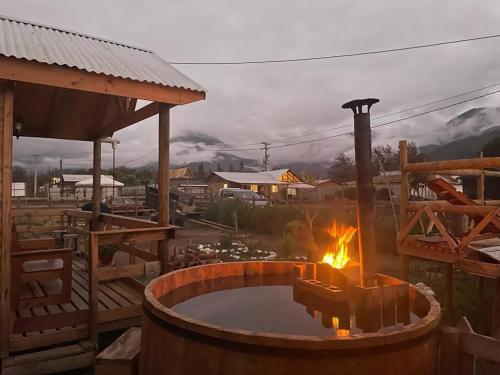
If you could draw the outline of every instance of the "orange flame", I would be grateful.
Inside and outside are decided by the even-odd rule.
[[[333,267],[339,269],[343,268],[350,260],[348,245],[354,235],[357,231],[357,229],[351,226],[344,226],[342,223],[339,227],[334,219],[331,227],[328,231],[329,235],[336,240],[329,246],[325,255],[323,256],[322,263],[326,263],[331,265]]]
[[[337,336],[349,336],[350,334],[350,330],[342,329],[339,328],[339,318],[337,317],[333,317],[332,319],[332,323],[335,328],[337,332]]]

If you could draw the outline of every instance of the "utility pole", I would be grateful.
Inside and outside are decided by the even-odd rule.
[[[269,150],[269,146],[272,144],[268,142],[262,142],[260,143],[264,146],[260,149],[263,150],[264,150],[264,156],[263,161],[264,171],[267,171],[268,165],[268,163],[270,159]]]
[[[62,198],[64,193],[63,180],[63,160],[61,157],[60,162],[60,181],[59,186],[60,194],[61,200]]]
[[[38,165],[40,161],[41,155],[32,155],[34,158],[35,167],[34,168],[34,188],[33,195],[36,199],[37,196],[38,184],[37,178],[38,170]]]
[[[48,204],[49,209],[51,206],[51,195],[50,191],[51,185],[51,165],[49,165],[48,168],[48,182],[47,186]]]

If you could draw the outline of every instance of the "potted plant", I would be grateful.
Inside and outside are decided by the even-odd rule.
[[[119,249],[117,244],[106,244],[108,245],[103,245],[99,246],[99,260],[101,265],[104,266],[110,265],[113,259],[114,254],[119,250]]]

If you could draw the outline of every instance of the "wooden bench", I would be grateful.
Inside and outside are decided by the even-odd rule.
[[[139,359],[141,339],[141,327],[131,327],[96,357],[95,375],[133,375],[138,374],[139,366]]]

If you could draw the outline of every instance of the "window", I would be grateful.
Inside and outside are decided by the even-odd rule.
[[[294,188],[287,188],[287,194],[292,196],[296,196],[297,192],[298,191]]]
[[[223,186],[223,188],[228,188],[228,183],[224,183]]]
[[[250,185],[250,190],[254,192],[257,192],[258,190],[258,185]]]
[[[278,191],[278,186],[276,185],[272,185],[271,190],[272,193],[277,193]]]

